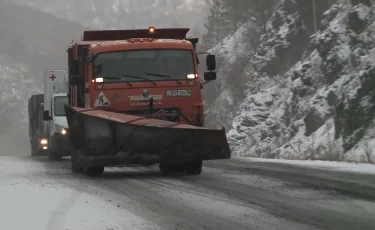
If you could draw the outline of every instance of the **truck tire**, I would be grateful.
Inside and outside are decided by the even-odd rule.
[[[74,174],[78,174],[82,172],[82,170],[72,163],[71,168],[72,173]]]
[[[48,151],[48,156],[50,161],[60,161],[62,160],[62,156],[57,153],[57,152],[52,149],[52,139],[50,139]]]
[[[202,161],[198,161],[198,162],[189,163],[186,168],[186,172],[191,175],[197,175],[201,174],[202,170]]]
[[[164,174],[169,174],[173,173],[172,167],[171,164],[165,163],[160,163],[159,166],[159,170]]]
[[[103,174],[104,172],[104,167],[100,166],[93,166],[91,167],[87,167],[87,175],[91,177],[97,177]]]
[[[82,172],[84,170],[78,166],[75,161],[71,161],[71,170],[73,174],[78,174]]]
[[[31,148],[31,156],[33,156],[33,157],[38,155],[38,146],[37,141],[33,140],[31,142],[30,140]]]
[[[74,151],[71,154],[71,170],[73,174],[78,174],[83,172],[83,168],[79,166],[78,161],[77,163],[77,158],[78,152]]]

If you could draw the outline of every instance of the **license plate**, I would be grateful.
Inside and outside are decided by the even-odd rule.
[[[191,89],[188,89],[184,90],[167,90],[166,92],[166,96],[171,97],[186,96],[190,96],[192,95],[192,91]]]

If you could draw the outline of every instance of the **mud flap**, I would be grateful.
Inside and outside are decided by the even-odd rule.
[[[194,162],[202,160],[230,159],[230,149],[226,137],[225,130],[212,130],[205,128],[171,122],[167,121],[117,113],[101,110],[77,108],[66,105],[65,109],[73,147],[83,153],[86,161],[93,165],[148,164],[152,164],[161,162],[170,163],[177,163]]]

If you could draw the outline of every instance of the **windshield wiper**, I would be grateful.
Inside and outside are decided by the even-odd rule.
[[[103,79],[110,79],[123,80],[123,78],[117,77],[103,77]],[[124,82],[130,86],[132,86],[132,84],[128,82],[124,81]]]
[[[146,75],[151,75],[157,77],[164,77],[174,80],[180,85],[183,84],[181,82],[176,79],[173,79],[171,76],[162,74],[150,73],[146,73]]]
[[[122,76],[127,77],[133,78],[146,80],[154,84],[155,85],[157,85],[157,83],[147,78],[138,76],[135,76],[123,74]]]

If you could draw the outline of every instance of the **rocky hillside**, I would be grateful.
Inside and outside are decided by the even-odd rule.
[[[225,73],[227,66],[219,70],[220,76],[217,100],[209,107],[209,113],[215,118],[215,122],[223,124],[230,129],[228,133],[233,151],[238,155],[272,158],[342,160],[361,162],[374,162],[375,158],[373,151],[375,143],[374,139],[375,131],[374,115],[375,109],[375,50],[375,44],[373,40],[375,29],[375,2],[368,0],[348,0],[328,1],[314,9],[320,17],[316,33],[311,19],[312,6],[304,1],[281,0],[267,24],[267,31],[260,36],[260,42],[249,59],[246,66],[240,70],[237,77]],[[233,61],[233,55],[239,60],[243,58],[234,47],[219,56],[229,62]],[[237,80],[246,83],[245,87],[236,88]],[[243,98],[235,89],[243,90]],[[230,46],[230,38],[223,46]],[[242,28],[236,33],[246,33]],[[248,49],[243,44],[241,50]],[[222,104],[225,108],[219,109]],[[232,114],[224,111],[233,111]]]

